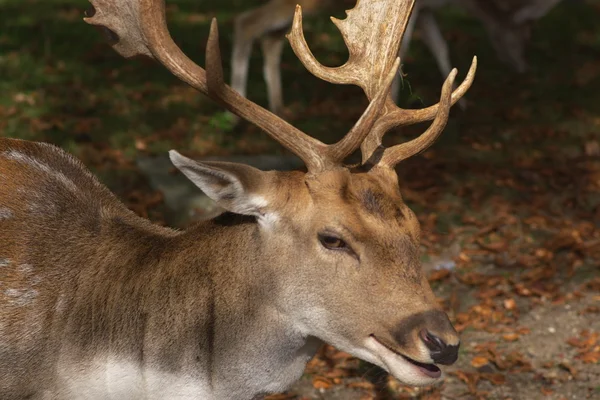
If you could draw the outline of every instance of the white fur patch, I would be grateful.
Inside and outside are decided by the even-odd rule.
[[[269,203],[265,198],[259,195],[253,195],[248,198],[248,203],[250,203],[246,206],[250,209],[254,209],[260,211],[256,214],[258,219],[259,224],[264,228],[271,228],[277,223],[279,219],[279,215],[276,213],[271,211],[267,212],[261,211],[268,207]]]
[[[17,267],[17,271],[23,274],[28,275],[32,273],[33,271],[33,267],[31,264],[23,263],[25,264],[21,264]]]
[[[3,153],[4,157],[10,160],[13,160],[33,167],[39,170],[56,179],[60,182],[67,188],[73,192],[77,192],[79,191],[76,185],[65,175],[61,172],[53,169],[49,166],[27,155],[14,150],[10,150]]]
[[[15,304],[13,305],[22,306],[27,305],[33,302],[38,295],[37,290],[31,289],[21,289],[9,288],[4,291],[5,296],[9,298],[9,302]]]
[[[23,306],[32,303],[38,296],[38,291],[27,286],[24,288],[20,288],[8,287],[2,292],[7,299],[8,303],[17,306]],[[10,267],[20,274],[29,278],[29,285],[34,286],[41,280],[36,276],[31,277],[33,270],[33,265],[24,263],[17,266]],[[0,267],[8,267],[12,263],[7,259],[0,259]],[[6,283],[4,287],[8,286]],[[2,285],[1,281],[0,285]]]
[[[442,379],[443,374],[438,378],[432,378],[422,373],[417,367],[400,356],[394,353],[381,344],[373,337],[369,337],[364,343],[364,347],[367,351],[368,356],[356,355],[365,360],[373,363],[385,369],[397,379],[404,384],[416,386],[423,386],[430,385]],[[429,353],[420,348],[420,354],[425,355],[422,359],[423,362],[431,362]]]
[[[279,218],[278,214],[273,212],[269,212],[262,215],[262,216],[258,218],[258,221],[261,226],[265,228],[271,228],[278,222]]]
[[[60,294],[55,304],[55,309],[56,313],[61,313],[66,309],[66,305],[65,296],[64,294]]]
[[[165,399],[182,400],[214,399],[207,383],[184,374],[179,375],[153,369],[143,369],[132,363],[109,358],[105,360],[94,362],[93,367],[87,370],[81,371],[80,366],[74,366],[70,368],[61,368],[61,377],[62,391],[68,399],[96,399],[111,400],[134,399],[159,400]]]
[[[269,204],[267,200],[263,197],[258,195],[251,195],[253,196],[249,196],[248,201],[251,207],[260,209],[265,207]]]
[[[14,215],[13,211],[6,207],[0,207],[0,220],[13,218],[14,216]]]

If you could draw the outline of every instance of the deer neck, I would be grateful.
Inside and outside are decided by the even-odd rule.
[[[210,399],[232,398],[249,399],[267,391],[281,391],[300,377],[307,362],[317,349],[319,341],[305,337],[295,328],[292,321],[278,310],[276,299],[279,283],[263,259],[263,238],[257,223],[252,219],[234,215],[225,215],[215,220],[197,225],[179,234],[165,231],[160,233],[132,221],[117,221],[112,228],[113,234],[106,241],[112,245],[101,246],[103,253],[95,267],[81,273],[61,345],[66,350],[58,368],[69,372],[69,366],[80,368],[83,364],[110,380],[128,370],[134,386],[144,381],[148,392],[156,393],[157,387],[177,386],[163,394],[168,397],[180,393],[179,386]],[[87,274],[92,274],[101,279],[90,280]],[[273,371],[281,371],[277,379],[273,378]]]

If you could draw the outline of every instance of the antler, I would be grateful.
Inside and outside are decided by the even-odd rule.
[[[327,145],[307,135],[267,110],[243,97],[224,83],[216,20],[212,21],[206,52],[207,70],[202,69],[185,55],[172,40],[166,26],[164,0],[90,0],[95,8],[94,15],[84,19],[88,23],[106,28],[119,39],[112,47],[124,57],[144,55],[154,58],[180,79],[211,98],[235,114],[255,124],[303,160],[311,173],[339,167],[345,158],[360,146],[363,154],[363,163],[376,156],[380,162],[391,166],[401,160],[427,148],[437,137],[447,122],[448,110],[470,87],[475,73],[476,58],[463,84],[453,94],[448,94],[456,73],[451,74],[444,86],[442,101],[437,105],[421,110],[404,110],[397,107],[389,95],[389,89],[401,62],[396,56],[402,36],[415,0],[380,0],[358,1],[356,7],[348,12],[348,18],[342,21],[333,19],[343,35],[350,52],[350,59],[340,68],[327,68],[318,63],[310,51],[303,36],[301,8],[297,7],[291,34],[288,36],[295,52],[307,68],[316,76],[334,83],[354,84],[363,88],[371,103],[349,133],[336,144]],[[381,154],[373,155],[381,144],[381,138],[391,127],[434,119],[434,124],[420,137],[407,143],[387,149]]]
[[[267,110],[243,97],[224,83],[220,52],[218,44],[218,31],[215,18],[212,22],[206,50],[206,71],[189,59],[172,40],[167,28],[165,14],[164,0],[90,0],[95,9],[93,15],[84,19],[87,23],[107,28],[119,38],[113,46],[115,50],[125,57],[144,55],[154,58],[180,79],[211,98],[235,114],[255,124],[302,159],[311,173],[338,167],[346,157],[359,147],[379,115],[386,99],[389,88],[399,66],[399,60],[389,66],[377,91],[373,93],[370,104],[351,131],[339,142],[333,145],[327,145],[307,135]]]
[[[332,18],[333,23],[338,27],[349,50],[349,59],[344,65],[334,68],[324,66],[318,62],[310,50],[303,34],[301,8],[297,6],[291,31],[288,38],[293,49],[299,59],[312,74],[331,83],[356,85],[362,88],[369,100],[373,101],[385,86],[387,77],[396,67],[393,61],[398,53],[400,43],[414,4],[414,0],[371,0],[365,1],[357,0],[357,5],[347,12],[347,18],[343,20]],[[478,60],[474,57],[471,67],[463,83],[452,93],[451,89],[457,72],[453,70],[444,84],[440,103],[421,110],[405,110],[396,106],[387,90],[383,108],[373,123],[368,126],[369,132],[363,132],[355,135],[364,139],[361,145],[363,163],[381,164],[392,166],[405,159],[424,150],[434,142],[446,125],[450,107],[460,99],[470,87],[473,81]],[[417,139],[383,150],[381,141],[385,133],[395,127],[422,122],[435,119],[430,128]]]
[[[319,170],[328,166],[328,160],[321,156],[325,145],[317,140],[305,134],[270,112],[243,97],[224,83],[218,40],[218,32],[216,21],[212,21],[206,52],[208,73],[187,57],[172,40],[166,26],[164,0],[90,0],[95,9],[94,16],[83,19],[90,24],[105,27],[115,33],[119,40],[113,47],[118,52],[127,58],[137,55],[144,55],[152,57],[161,63],[172,73],[180,79],[219,103],[235,114],[255,124],[301,158],[310,170]]]

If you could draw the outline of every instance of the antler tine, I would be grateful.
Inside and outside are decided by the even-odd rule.
[[[164,0],[90,0],[95,10],[94,16],[83,19],[90,24],[106,27],[116,34],[120,40],[112,47],[126,58],[138,55],[145,55],[154,58],[180,79],[219,103],[235,114],[253,123],[294,153],[304,161],[309,171],[314,172],[332,167],[332,162],[328,157],[326,145],[302,132],[274,114],[243,97],[224,83],[218,40],[218,32],[216,20],[212,21],[207,50],[208,73],[187,57],[172,40],[166,24]]]
[[[381,147],[383,136],[390,130],[397,127],[411,125],[431,120],[438,116],[441,104],[439,103],[422,109],[412,110],[401,109],[394,104],[388,106],[385,114],[380,117],[376,122],[371,132],[364,141],[361,146],[361,150],[363,157],[363,163],[370,159],[374,159],[373,155],[376,150]],[[475,56],[466,77],[458,88],[451,92],[450,102],[450,106],[452,106],[461,99],[471,86],[473,82],[477,68],[477,57]],[[436,135],[432,140],[427,147],[438,137]],[[423,150],[419,150],[416,154]],[[412,143],[412,141],[405,144]]]
[[[386,100],[389,95],[391,86],[400,65],[400,58],[398,57],[389,72],[379,92],[373,99],[361,117],[354,126],[340,141],[333,145],[329,146],[329,152],[331,159],[337,162],[341,162],[354,151],[359,148],[365,139],[369,134],[374,124],[381,113]]]
[[[208,93],[218,98],[222,98],[222,91],[225,86],[224,81],[221,54],[219,44],[219,33],[216,18],[213,18],[211,22],[208,40],[205,52],[207,84]]]
[[[378,164],[393,167],[401,161],[421,152],[428,148],[439,136],[445,127],[447,123],[452,102],[452,87],[457,74],[457,70],[453,69],[442,86],[442,90],[436,116],[429,128],[422,134],[418,137],[408,142],[393,146],[384,150],[380,160]]]
[[[338,27],[349,51],[349,59],[343,66],[333,68],[324,66],[314,57],[305,39],[302,26],[302,11],[300,6],[296,7],[292,28],[287,37],[296,55],[308,70],[314,75],[329,82],[337,84],[353,84],[361,87],[365,92],[370,100],[374,99],[386,78],[396,59],[401,38],[415,0],[357,0],[356,6],[346,12],[348,18],[341,20],[331,17],[332,22]]]
[[[345,84],[356,84],[356,78],[357,72],[351,63],[347,63],[339,67],[332,68],[324,66],[315,58],[306,41],[303,30],[303,24],[302,9],[300,5],[296,5],[291,31],[286,36],[293,50],[297,56],[310,73],[321,79],[332,83]]]

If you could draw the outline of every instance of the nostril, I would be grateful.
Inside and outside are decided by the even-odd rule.
[[[443,351],[447,346],[445,342],[440,338],[434,335],[425,329],[420,330],[420,336],[424,343],[425,343],[429,350],[436,352]]]
[[[430,355],[435,363],[447,365],[453,364],[458,358],[458,346],[449,345],[440,338],[423,328],[419,333],[420,337],[430,351]]]

